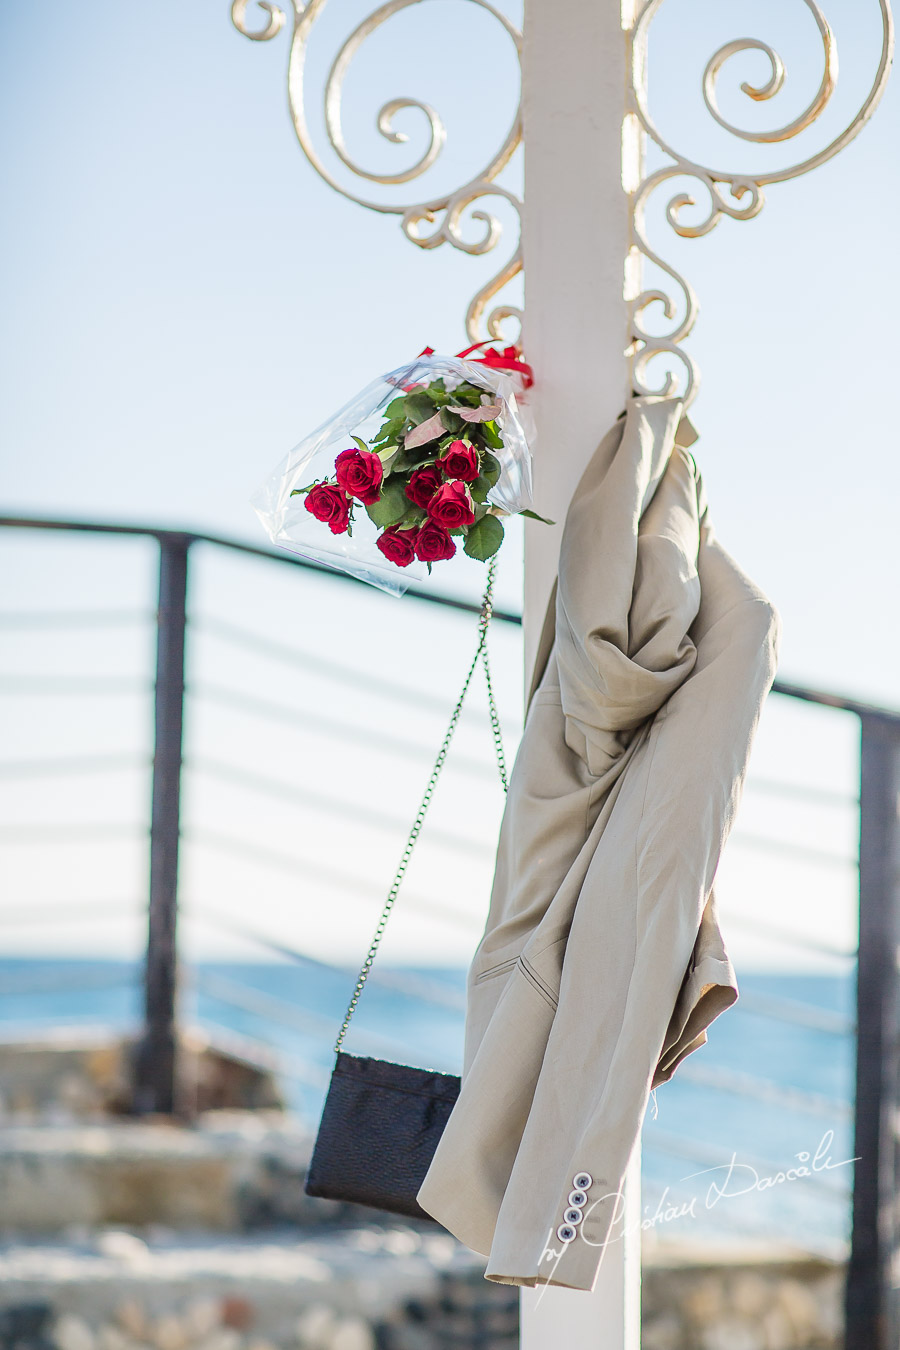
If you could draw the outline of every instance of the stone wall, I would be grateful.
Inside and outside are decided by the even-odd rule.
[[[483,1280],[484,1262],[436,1225],[399,1220],[370,1209],[312,1199],[302,1189],[312,1138],[279,1112],[213,1112],[191,1128],[132,1122],[0,1129],[0,1350],[450,1350],[517,1350],[518,1290]],[[643,1350],[839,1350],[843,1269],[840,1263],[768,1249],[702,1248],[671,1241],[646,1245],[643,1272]]]
[[[126,1038],[114,1038],[105,1030],[53,1028],[27,1042],[0,1043],[0,1122],[12,1125],[90,1121],[101,1122],[113,1116],[129,1114],[134,1042]],[[206,1111],[222,1109],[255,1110],[285,1107],[277,1081],[277,1057],[273,1054],[263,1063],[258,1046],[248,1047],[238,1034],[221,1032],[214,1036],[195,1029],[183,1029],[179,1037],[179,1092],[185,1110],[193,1116]]]
[[[518,1291],[483,1279],[484,1262],[445,1234],[397,1221],[307,1235],[281,1230],[248,1238],[147,1236],[112,1230],[56,1243],[8,1244],[0,1249],[0,1350],[451,1350],[518,1350]],[[745,1256],[714,1264],[708,1251],[691,1263],[676,1257],[649,1256],[642,1275],[643,1350],[839,1350],[843,1267],[824,1261]]]
[[[721,1253],[716,1260],[708,1250],[686,1250],[645,1257],[642,1284],[642,1350],[838,1350],[842,1343],[844,1266],[836,1261],[787,1254],[767,1257],[765,1251]]]

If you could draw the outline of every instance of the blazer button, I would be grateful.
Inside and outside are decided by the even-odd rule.
[[[567,1244],[573,1240],[577,1235],[577,1229],[570,1224],[564,1223],[557,1228],[557,1236],[562,1242]]]
[[[573,1186],[578,1190],[587,1191],[593,1183],[593,1179],[589,1173],[585,1172],[580,1172],[573,1178]]]
[[[583,1220],[583,1210],[577,1206],[572,1206],[565,1211],[563,1218],[565,1223],[569,1225],[577,1225]]]
[[[583,1209],[587,1203],[588,1199],[587,1193],[583,1190],[573,1190],[568,1197],[568,1204]]]

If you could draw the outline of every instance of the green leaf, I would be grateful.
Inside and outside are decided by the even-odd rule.
[[[356,444],[361,451],[369,453],[369,447],[367,443],[357,436],[351,433],[351,438]]]
[[[399,523],[402,528],[406,528],[417,527],[424,522],[427,513],[422,509],[407,499],[408,507],[409,508]]]
[[[485,561],[494,555],[501,546],[504,535],[503,525],[496,516],[486,514],[468,529],[464,550],[466,554],[477,560]]]
[[[389,471],[392,474],[405,472],[409,470],[415,462],[411,453],[402,447],[397,450],[395,455],[390,459],[390,470],[385,464],[385,477]]]
[[[383,481],[392,472],[397,458],[400,452],[397,446],[392,446],[377,452],[381,458],[383,474]]]
[[[529,509],[524,509],[517,513],[529,519],[533,519],[549,525],[555,524],[555,522],[544,517]]]
[[[499,478],[501,473],[501,466],[499,460],[493,455],[489,451],[485,451],[481,460],[481,475],[489,481],[491,488],[495,485]]]
[[[419,468],[431,463],[435,462],[439,452],[436,443],[430,442],[427,444],[407,451],[410,458],[410,466],[414,468]]]
[[[434,461],[438,454],[438,450],[434,442],[427,445],[411,449],[401,448],[390,462],[390,475],[407,474],[412,470]]]
[[[499,449],[503,448],[503,440],[496,425],[495,421],[491,420],[481,424],[481,426],[485,440],[492,448]]]
[[[439,414],[441,422],[446,430],[457,435],[464,428],[465,424],[461,418],[451,412],[447,407],[441,408]]]
[[[447,393],[444,387],[443,379],[439,379],[430,383],[427,387],[427,393],[431,398],[436,407],[440,407],[447,403],[450,399],[451,395]]]
[[[464,380],[454,391],[452,396],[455,402],[463,403],[469,406],[476,406],[480,404],[483,390]]]
[[[399,419],[395,419],[384,423],[373,440],[373,445],[383,442],[394,441],[398,441],[401,439],[406,426],[406,418],[404,417]]]
[[[406,416],[406,396],[401,396],[393,400],[386,406],[385,411],[390,420],[405,420]]]
[[[392,478],[383,486],[381,494],[378,500],[366,506],[365,509],[371,521],[379,528],[384,528],[397,524],[406,513],[410,503],[406,496],[404,480],[400,478]]]
[[[416,426],[435,414],[435,405],[428,393],[424,390],[417,390],[407,395],[405,400],[407,417]]]
[[[482,474],[474,482],[470,484],[470,492],[474,502],[479,503],[485,502],[493,484],[489,478]]]

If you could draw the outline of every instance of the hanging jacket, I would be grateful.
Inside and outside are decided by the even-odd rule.
[[[713,883],[722,850],[735,818],[761,709],[774,678],[781,627],[779,613],[716,539],[696,461],[681,442],[694,440],[679,398],[635,397],[597,448],[575,492],[564,526],[556,581],[534,667],[525,725],[509,786],[486,925],[468,972],[464,1058],[459,1095],[417,1196],[420,1205],[471,1249],[487,1257],[485,1278],[501,1283],[593,1289],[605,1246],[621,1237],[623,1181],[652,1089],[671,1078],[679,1062],[706,1042],[708,1025],[739,997],[735,974],[719,928]]]

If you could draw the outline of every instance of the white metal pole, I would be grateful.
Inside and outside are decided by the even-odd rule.
[[[553,528],[533,522],[526,523],[524,626],[526,680],[530,672],[557,563],[562,526],[574,488],[596,444],[623,409],[629,393],[629,322],[623,281],[631,236],[631,201],[622,182],[636,183],[638,163],[623,163],[623,121],[626,111],[628,24],[616,0],[525,0],[523,71],[525,178],[523,230],[526,293],[524,348],[537,376],[531,399],[538,431],[534,457],[536,509],[556,522]],[[638,1223],[625,1221],[626,1237],[605,1249],[593,1292],[546,1286],[521,1290],[522,1350],[640,1350],[640,1233]],[[626,1214],[632,1221],[640,1215],[640,1148],[637,1144],[626,1179]],[[642,149],[633,139],[628,153],[637,159]]]
[[[622,1241],[610,1244],[603,1254],[595,1287],[590,1293],[558,1286],[540,1286],[522,1289],[520,1301],[520,1350],[640,1350],[641,1257],[639,1223],[640,1215],[640,1142],[638,1138],[626,1175],[622,1219],[626,1235]]]

